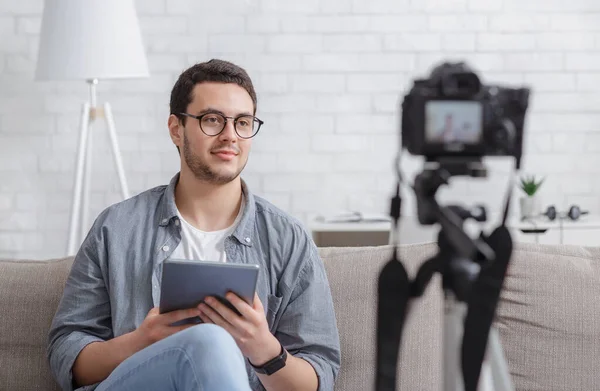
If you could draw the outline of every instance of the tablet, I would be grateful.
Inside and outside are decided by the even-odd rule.
[[[196,308],[207,296],[212,296],[239,314],[235,307],[225,299],[226,292],[232,292],[252,306],[260,267],[256,264],[249,264],[214,262],[177,259],[168,259],[163,262],[162,269],[162,276],[159,312],[164,313],[182,309]],[[192,323],[202,323],[198,316],[176,324]]]

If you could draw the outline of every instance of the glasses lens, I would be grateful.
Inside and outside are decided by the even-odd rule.
[[[225,120],[223,116],[218,114],[210,113],[205,115],[201,118],[200,123],[202,130],[208,135],[216,135],[221,132],[224,127]]]
[[[241,137],[248,138],[254,136],[258,130],[259,125],[257,121],[254,117],[250,116],[242,116],[237,119],[236,125],[236,129],[238,133]]]

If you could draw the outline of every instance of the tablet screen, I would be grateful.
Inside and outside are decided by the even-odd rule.
[[[196,308],[207,296],[212,296],[229,306],[234,308],[224,297],[229,292],[233,292],[252,306],[257,283],[260,266],[256,264],[226,263],[218,262],[195,261],[175,259],[170,259],[163,262],[160,302],[160,314],[180,309]]]

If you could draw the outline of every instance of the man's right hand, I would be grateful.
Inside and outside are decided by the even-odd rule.
[[[160,315],[158,307],[154,307],[150,311],[142,323],[135,332],[142,341],[148,346],[178,332],[193,326],[195,324],[190,324],[171,326],[172,324],[185,319],[199,316],[200,311],[196,308],[172,311]]]
[[[73,366],[73,374],[76,385],[81,386],[93,384],[106,379],[115,368],[122,362],[137,352],[177,332],[194,325],[188,324],[176,326],[169,325],[184,319],[198,316],[200,312],[197,308],[173,311],[162,315],[156,307],[151,309],[141,325],[134,331],[106,341],[91,343],[84,347],[76,359]]]

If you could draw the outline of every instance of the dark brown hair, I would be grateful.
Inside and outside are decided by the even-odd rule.
[[[239,85],[247,91],[253,101],[254,107],[254,113],[256,113],[257,99],[253,84],[249,76],[245,70],[239,66],[227,61],[215,59],[209,61],[196,64],[186,70],[180,75],[171,92],[170,103],[170,113],[177,116],[185,126],[186,117],[179,114],[186,111],[187,107],[193,99],[192,92],[195,85],[204,82],[210,82],[233,83]]]

